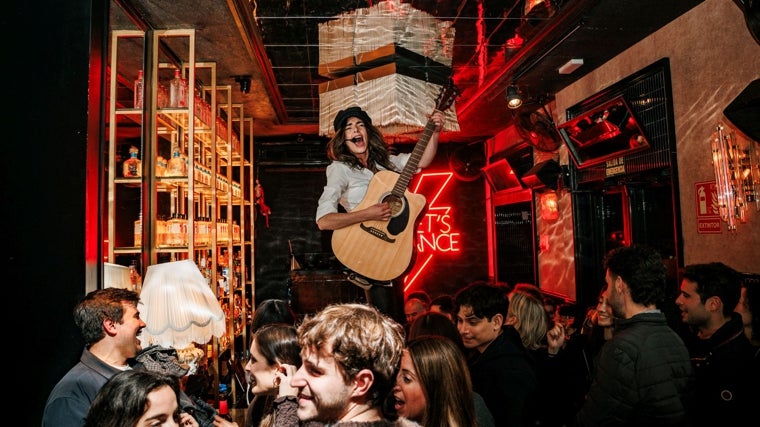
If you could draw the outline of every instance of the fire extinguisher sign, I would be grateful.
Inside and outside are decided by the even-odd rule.
[[[703,234],[722,234],[722,226],[719,211],[716,182],[712,181],[700,182],[695,183],[696,210],[696,214],[698,233]]]

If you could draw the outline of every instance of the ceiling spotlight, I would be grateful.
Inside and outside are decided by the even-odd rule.
[[[243,75],[245,76],[235,76],[235,82],[239,83],[241,92],[247,94],[250,92],[251,80],[251,76]]]
[[[508,104],[508,108],[515,109],[519,108],[522,104],[523,100],[516,85],[511,85],[507,87],[506,94],[506,99]]]

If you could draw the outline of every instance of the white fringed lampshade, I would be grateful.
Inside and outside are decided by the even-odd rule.
[[[209,341],[212,336],[220,337],[225,334],[225,316],[219,303],[207,282],[194,262],[190,260],[183,260],[149,266],[142,286],[140,308],[141,316],[146,325],[141,334],[142,347],[157,344],[165,347],[184,348],[194,342],[203,344]]]
[[[104,287],[108,288],[111,287],[127,289],[132,289],[130,278],[129,268],[121,265],[105,262],[104,265]]]

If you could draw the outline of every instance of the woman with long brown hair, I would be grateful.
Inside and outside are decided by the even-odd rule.
[[[403,352],[399,371],[393,393],[395,401],[394,407],[398,415],[417,422],[424,427],[438,427],[442,426],[459,427],[470,427],[477,426],[473,397],[472,385],[467,365],[459,347],[449,339],[442,336],[427,335],[411,340]]]

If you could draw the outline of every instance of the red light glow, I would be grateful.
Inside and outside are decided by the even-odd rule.
[[[411,271],[404,279],[404,293],[409,289],[436,257],[440,257],[442,254],[459,253],[462,249],[460,243],[460,234],[455,226],[456,222],[453,209],[447,198],[447,188],[453,176],[453,172],[440,172],[438,173],[425,173],[420,175],[411,191],[425,196],[427,200],[427,207],[418,227],[415,248],[417,252],[415,263]]]

